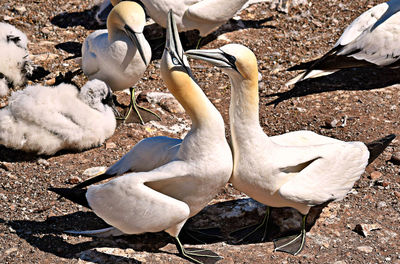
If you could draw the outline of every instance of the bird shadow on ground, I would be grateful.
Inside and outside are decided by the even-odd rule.
[[[61,156],[67,154],[72,154],[81,153],[83,152],[92,149],[80,150],[61,150],[51,155],[38,154],[33,152],[23,152],[25,151],[9,148],[8,148],[2,145],[0,145],[0,162],[12,162],[35,161],[41,158],[46,159],[53,157]]]
[[[61,13],[51,18],[50,21],[53,25],[63,28],[78,26],[82,26],[86,29],[92,30],[104,28],[106,26],[103,26],[99,25],[95,19],[95,15],[99,7],[95,6],[90,9],[85,10],[80,12],[69,12],[71,13],[65,12]]]
[[[38,159],[38,155],[34,153],[28,153],[23,151],[11,149],[6,147],[2,145],[0,145],[0,161],[9,162],[16,162],[29,161],[33,161]]]
[[[279,97],[267,103],[266,105],[277,105],[281,102],[294,97],[300,97],[308,95],[340,90],[348,91],[361,90],[369,90],[386,87],[391,85],[400,83],[400,76],[398,73],[398,69],[376,68],[353,68],[339,71],[330,75],[311,79],[307,79],[301,82],[295,84],[295,85],[290,91],[281,92],[265,95],[263,97]]]
[[[68,53],[72,54],[72,56],[65,59],[64,60],[72,59],[75,58],[80,57],[82,56],[81,51],[82,47],[82,43],[72,41],[68,41],[66,42],[57,44],[55,47],[56,49],[60,49],[65,51]]]
[[[125,249],[129,248],[136,251],[157,253],[178,254],[165,251],[161,248],[172,242],[171,237],[164,232],[152,233],[147,233],[140,235],[130,235],[114,237],[101,237],[84,238],[78,235],[69,234],[70,238],[63,236],[66,230],[92,230],[107,227],[106,223],[97,217],[94,213],[81,211],[61,216],[52,216],[43,221],[27,220],[8,220],[0,219],[0,223],[4,223],[21,238],[25,240],[31,245],[45,252],[51,253],[60,257],[73,259],[77,258],[101,259],[98,263],[108,262],[113,263],[120,261],[129,261],[129,263],[141,263],[133,258],[114,255],[110,253],[100,252],[96,249],[103,247]],[[202,230],[211,226],[220,228],[223,235],[211,243],[226,241],[231,244],[236,244],[226,235],[233,231],[250,223],[254,223],[261,220],[263,216],[259,215],[258,211],[265,211],[265,207],[251,199],[241,199],[222,202],[208,206],[197,215],[189,219],[183,230]],[[265,241],[242,242],[241,244],[271,241],[275,238],[280,237],[284,234],[299,232],[301,216],[296,210],[289,208],[274,208],[271,212],[270,220],[271,224],[270,233]],[[307,221],[307,230],[311,229],[322,210],[313,207]],[[181,236],[182,243],[192,245],[209,244]],[[51,207],[34,211],[34,213],[42,213]]]
[[[188,220],[187,225],[195,228],[200,223],[210,223],[210,220],[218,226],[224,236],[224,241],[230,244],[244,244],[270,242],[278,238],[299,233],[301,229],[301,225],[302,215],[295,209],[286,207],[282,208],[270,208],[270,215],[268,225],[267,235],[265,239],[262,239],[264,231],[260,229],[252,235],[252,239],[248,241],[236,242],[237,237],[230,237],[231,233],[243,229],[250,229],[247,231],[253,231],[258,224],[263,220],[266,210],[266,206],[250,198],[233,200],[221,202],[204,208],[199,214]],[[312,207],[307,218],[306,227],[306,231],[309,231],[315,224],[322,212],[322,210],[327,204]],[[254,228],[246,228],[254,225]]]
[[[65,230],[82,230],[103,228],[108,226],[92,212],[76,212],[69,215],[48,217],[45,221],[15,220],[5,221],[5,224],[12,228],[18,236],[26,241],[32,246],[46,252],[51,253],[57,256],[70,259],[79,258],[85,259],[85,256],[90,255],[91,261],[94,258],[101,258],[103,263],[116,263],[121,260],[130,261],[127,263],[141,263],[134,259],[100,252],[95,249],[103,247],[125,249],[130,248],[137,251],[158,252],[160,248],[171,242],[172,242],[167,234],[163,233],[148,233],[141,235],[136,235],[113,237],[106,237],[100,238],[96,237],[88,238],[83,238],[78,235],[74,238],[66,239],[62,235]]]

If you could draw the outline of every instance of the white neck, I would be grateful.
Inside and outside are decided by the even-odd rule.
[[[265,135],[259,123],[259,108],[258,83],[247,80],[244,80],[239,77],[230,78],[232,88],[231,91],[231,99],[229,112],[230,120],[230,126],[232,133],[232,137],[233,141],[243,142],[254,136]]]

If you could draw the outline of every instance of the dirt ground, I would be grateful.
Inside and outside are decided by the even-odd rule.
[[[260,121],[266,133],[272,135],[303,129],[347,141],[356,140],[368,142],[391,133],[400,134],[399,122],[400,110],[399,86],[400,80],[399,70],[377,69],[354,69],[342,71],[329,76],[305,82],[293,87],[285,87],[284,83],[297,74],[285,71],[290,66],[320,56],[330,49],[348,24],[361,13],[381,1],[355,0],[351,1],[337,0],[322,1],[310,0],[307,5],[291,8],[288,14],[271,9],[268,3],[252,5],[239,14],[241,20],[232,20],[204,40],[201,48],[216,48],[228,43],[240,43],[252,49],[257,56],[262,77],[260,84]],[[149,103],[140,95],[139,103],[159,113],[163,121],[143,124],[120,124],[112,137],[101,146],[78,153],[63,151],[51,157],[34,155],[0,147],[0,263],[188,263],[177,255],[177,251],[168,236],[162,233],[112,238],[93,238],[64,234],[64,230],[80,230],[100,228],[106,226],[93,213],[56,196],[46,189],[50,186],[70,186],[87,178],[83,173],[86,169],[99,166],[110,166],[127,152],[140,140],[149,136],[162,135],[182,137],[186,129],[172,130],[174,124],[182,124],[187,127],[190,122],[185,114],[168,112],[168,108]],[[391,157],[400,155],[400,140],[395,140],[377,160],[369,166],[350,194],[342,201],[332,203],[325,209],[307,235],[307,244],[299,256],[273,252],[272,234],[266,242],[235,245],[227,236],[220,242],[204,245],[190,245],[211,249],[224,258],[218,263],[400,263],[400,187],[399,166]],[[74,57],[80,56],[80,47],[85,37],[99,27],[95,22],[91,1],[2,0],[0,7],[0,19],[16,26],[27,34],[30,40],[29,49],[34,62],[51,72],[39,83],[52,84],[57,76],[80,68]],[[230,93],[227,76],[204,62],[192,61],[192,67],[199,84],[224,117],[228,131],[228,112]],[[137,93],[153,91],[167,92],[159,73],[159,60],[163,44],[163,29],[152,24],[144,31],[154,50],[152,63],[136,87]],[[261,220],[262,207],[255,205],[257,210],[229,218],[203,213],[190,222],[195,226],[200,221],[207,226],[218,226],[227,232]],[[252,203],[228,184],[212,202],[215,212],[227,214],[241,203]],[[87,78],[81,75],[73,80],[79,85],[85,83]],[[360,224],[371,230],[366,236],[357,229]],[[0,98],[0,107],[7,106],[7,97]],[[190,41],[194,34],[187,34],[187,46],[193,46]],[[275,210],[275,219],[283,218],[279,210]],[[127,95],[119,94],[120,100],[126,101]]]

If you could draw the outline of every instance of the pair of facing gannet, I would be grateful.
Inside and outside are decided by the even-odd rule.
[[[246,47],[236,44],[228,44],[218,49],[212,50],[190,50],[186,52],[187,56],[197,59],[205,60],[218,67],[229,76],[231,84],[231,101],[229,111],[234,163],[232,176],[230,180],[235,188],[245,193],[261,203],[274,207],[293,207],[303,215],[300,235],[282,238],[275,241],[275,250],[282,251],[296,255],[303,249],[305,241],[305,233],[306,217],[311,207],[328,202],[340,200],[348,193],[364,171],[367,165],[373,161],[388,145],[396,136],[390,135],[371,143],[367,144],[360,142],[345,142],[316,134],[310,131],[296,131],[277,136],[268,137],[259,124],[259,109],[257,60],[253,53]],[[269,208],[264,221],[256,230],[263,226],[265,238],[269,214]],[[241,239],[242,240],[253,234],[254,230]]]
[[[143,75],[150,61],[152,54],[150,46],[142,33],[145,23],[145,14],[143,9],[139,4],[129,1],[123,1],[115,6],[111,11],[107,20],[107,29],[94,31],[85,40],[82,46],[82,69],[84,73],[90,80],[94,79],[98,79],[107,83],[113,91],[118,91],[131,88],[131,103],[126,119],[128,119],[134,108],[141,123],[144,122],[135,101],[134,91],[132,87]]]
[[[82,150],[102,144],[106,138],[110,137],[114,133],[116,122],[112,108],[107,103],[112,102],[111,91],[103,81],[93,80],[86,83],[79,91],[77,87],[64,83],[53,87],[38,85],[29,86],[24,89],[13,92],[9,99],[9,105],[0,110],[0,144],[10,148],[41,154],[51,155],[62,149]]]
[[[143,4],[148,14],[155,22],[163,27],[166,27],[167,15],[170,10],[174,10],[174,17],[179,32],[187,31],[197,29],[202,37],[206,36],[225,23],[237,13],[249,0],[139,0],[136,1]],[[121,0],[105,0],[102,5],[96,16],[96,20],[100,22],[105,21],[107,10],[110,10],[112,5],[116,5]],[[259,1],[251,1],[254,2],[262,2],[261,0]]]
[[[27,80],[27,76],[31,75],[34,69],[32,61],[29,59],[29,55],[27,47],[28,40],[26,35],[15,27],[9,24],[0,21],[0,85],[0,97],[8,94],[10,88],[17,86],[24,85]]]
[[[222,117],[193,79],[186,57],[184,56],[177,29],[171,11],[168,17],[167,39],[161,62],[161,73],[167,87],[182,105],[192,120],[192,128],[183,140],[164,137],[157,137],[145,139],[140,142],[118,162],[108,169],[105,174],[71,189],[51,189],[59,194],[79,203],[89,206],[96,214],[113,227],[104,231],[113,233],[138,234],[146,232],[155,232],[164,231],[172,236],[179,252],[182,256],[196,263],[200,263],[196,258],[201,253],[185,250],[178,238],[181,229],[188,218],[196,214],[210,202],[216,194],[228,181],[231,175],[233,162],[230,148],[226,140],[224,123]],[[114,176],[120,176],[104,184],[91,186],[86,190],[79,189],[87,185]]]
[[[304,72],[286,83],[287,86],[309,78],[313,78],[331,74],[342,69],[357,67],[387,67],[392,68],[400,66],[400,0],[392,0],[385,3],[382,3],[368,10],[355,19],[345,30],[332,49],[319,59],[299,64],[288,69],[289,71],[298,70],[303,70]]]
[[[175,243],[181,255],[197,263],[196,253],[186,251],[180,243],[178,238],[179,232],[187,219],[201,210],[230,179],[235,187],[267,205],[280,207],[292,206],[306,216],[311,206],[343,198],[363,172],[368,162],[380,153],[395,136],[386,137],[376,148],[369,149],[363,142],[345,142],[318,135],[308,131],[299,131],[269,138],[264,133],[258,122],[258,75],[256,58],[250,50],[241,45],[231,44],[215,50],[204,51],[194,50],[185,52],[188,56],[206,60],[221,68],[229,75],[232,86],[232,96],[230,110],[230,119],[233,144],[233,161],[224,134],[224,126],[221,116],[193,80],[179,41],[176,28],[168,25],[167,42],[162,61],[162,76],[171,92],[181,102],[193,121],[192,129],[183,141],[162,137],[146,139],[140,142],[127,154],[103,174],[78,185],[73,189],[57,188],[50,189],[65,197],[92,208],[96,214],[113,227],[83,234],[107,233],[118,234],[137,234],[147,232],[165,231],[175,238]],[[303,247],[305,238],[305,217],[304,216],[300,235],[277,243],[277,249],[297,255]],[[104,184],[92,186],[86,190],[81,188],[114,176],[120,176]],[[172,13],[168,22],[172,24]]]

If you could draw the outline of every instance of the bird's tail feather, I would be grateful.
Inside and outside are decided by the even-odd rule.
[[[85,189],[64,188],[63,188],[54,188],[52,187],[47,189],[49,190],[56,193],[62,197],[66,198],[71,201],[75,203],[79,204],[90,209],[90,207],[86,198],[86,194],[87,190]]]
[[[366,145],[370,153],[370,158],[369,156],[368,164],[371,164],[386,148],[393,140],[396,136],[395,134],[390,134],[380,139],[373,141],[369,143],[366,143]]]

